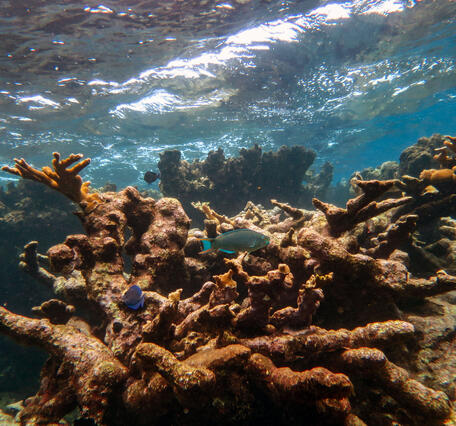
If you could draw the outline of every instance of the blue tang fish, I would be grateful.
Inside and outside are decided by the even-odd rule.
[[[132,285],[129,289],[125,291],[122,297],[123,302],[127,305],[126,306],[132,309],[136,310],[143,307],[144,305],[144,295],[140,287],[136,285]]]
[[[202,241],[204,250],[200,253],[205,253],[214,250],[219,250],[226,253],[245,252],[249,253],[264,247],[269,244],[270,240],[267,236],[258,232],[248,229],[237,229],[219,235],[215,238],[207,238],[199,239]]]

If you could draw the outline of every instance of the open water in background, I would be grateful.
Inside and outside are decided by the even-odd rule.
[[[433,133],[456,134],[456,0],[446,0],[263,1],[255,0],[144,1],[134,0],[97,2],[29,0],[0,2],[0,164],[12,164],[12,157],[24,157],[37,166],[48,165],[51,151],[63,153],[80,152],[94,160],[85,173],[97,187],[109,181],[121,187],[131,184],[146,187],[141,177],[145,170],[154,169],[160,150],[178,147],[187,159],[204,157],[209,150],[222,146],[229,155],[236,155],[239,148],[258,143],[266,150],[285,145],[303,144],[318,153],[316,165],[328,160],[335,165],[335,180],[350,176],[353,171],[397,159],[400,152],[419,138]],[[10,175],[0,174],[0,184],[13,179]]]

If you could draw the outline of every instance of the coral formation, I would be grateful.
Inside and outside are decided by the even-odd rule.
[[[427,268],[431,265],[435,268],[442,268],[454,272],[453,260],[456,248],[452,242],[453,238],[451,230],[448,234],[448,224],[451,220],[445,218],[456,213],[456,196],[454,191],[456,179],[453,168],[456,164],[455,156],[455,138],[450,136],[439,136],[435,135],[429,140],[435,148],[431,168],[422,170],[418,173],[419,177],[405,175],[401,178],[402,183],[399,187],[406,194],[412,197],[412,201],[398,209],[393,216],[394,221],[402,215],[408,215],[412,214],[417,216],[417,235],[409,251],[414,258],[414,264],[423,266]],[[435,147],[438,141],[439,146]]]
[[[72,213],[75,205],[60,194],[41,184],[27,180],[21,180],[15,184],[11,181],[6,188],[0,187],[0,233],[1,237],[0,250],[0,275],[2,284],[0,288],[0,304],[18,313],[28,313],[34,305],[39,305],[48,298],[52,297],[52,292],[45,286],[38,286],[32,277],[17,268],[18,257],[24,245],[29,241],[31,236],[39,240],[42,246],[48,247],[62,240],[69,233],[79,233],[82,229],[79,220]],[[23,396],[33,393],[39,384],[39,372],[47,354],[42,351],[17,345],[4,337],[0,335],[0,345],[2,349],[0,357],[0,391],[17,389],[23,392]]]
[[[399,176],[408,175],[415,177],[418,177],[422,170],[432,168],[438,167],[439,164],[435,158],[435,150],[441,147],[444,137],[438,134],[434,134],[429,138],[423,137],[418,140],[417,143],[405,149],[400,155],[399,172]]]
[[[301,205],[311,205],[310,201],[313,196],[323,197],[332,180],[332,165],[326,162],[319,173],[315,175],[308,170],[315,158],[316,153],[301,146],[287,147],[283,146],[276,152],[264,152],[257,144],[249,149],[241,149],[238,157],[226,158],[222,148],[210,152],[205,160],[189,162],[182,160],[180,152],[176,150],[163,152],[160,156],[159,166],[161,177],[160,188],[164,195],[178,198],[187,212],[191,212],[190,203],[197,201],[208,201],[216,209],[232,215],[241,210],[248,201],[256,203],[265,203],[280,194],[282,201],[299,203]],[[304,186],[303,181],[308,182]]]
[[[42,183],[60,192],[65,195],[71,200],[89,209],[94,207],[100,200],[98,194],[89,192],[90,181],[83,182],[78,173],[90,163],[90,159],[81,160],[83,154],[73,154],[65,159],[60,160],[60,154],[56,152],[53,153],[54,158],[52,162],[53,170],[49,167],[43,167],[41,171],[32,167],[23,159],[15,159],[15,164],[13,168],[3,165],[2,170],[21,177]]]
[[[158,200],[141,196],[133,187],[74,200],[74,193],[54,186],[83,207],[78,215],[86,233],[69,235],[62,244],[51,246],[46,256],[38,254],[36,241],[25,246],[20,267],[53,290],[56,296],[33,310],[41,319],[27,318],[0,307],[0,331],[22,342],[42,347],[51,355],[42,370],[41,388],[35,396],[26,400],[18,416],[24,424],[53,423],[78,406],[83,416],[100,424],[206,424],[217,421],[224,424],[263,422],[282,424],[305,417],[307,425],[338,424],[363,424],[372,421],[415,425],[442,424],[455,415],[448,389],[434,389],[418,381],[414,373],[423,349],[417,331],[423,328],[414,312],[403,309],[411,303],[427,307],[428,298],[456,289],[456,277],[439,270],[430,278],[413,276],[408,269],[410,258],[401,248],[412,241],[423,211],[416,208],[398,216],[398,211],[416,203],[423,195],[416,190],[403,197],[400,191],[412,187],[411,180],[357,181],[362,193],[348,202],[345,210],[313,199],[320,211],[308,211],[274,200],[272,211],[250,202],[240,214],[228,218],[205,204],[198,205],[206,218],[204,231],[194,230],[189,235],[190,221],[178,200],[169,197]],[[236,256],[213,252],[201,255],[199,238],[238,228],[248,228],[269,236],[270,244],[253,253]],[[140,287],[144,294],[144,307],[134,311],[124,304],[121,296],[132,284]],[[377,201],[394,188],[393,198]],[[23,176],[41,181],[40,174]],[[87,209],[87,199],[97,203]],[[425,184],[418,179],[414,189]],[[384,402],[378,405],[379,394]]]

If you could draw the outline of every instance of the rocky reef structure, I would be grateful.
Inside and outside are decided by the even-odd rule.
[[[48,247],[61,241],[69,233],[76,233],[81,232],[82,228],[78,219],[73,215],[74,205],[62,195],[36,182],[22,180],[15,184],[11,182],[4,188],[0,186],[0,233],[1,237],[0,246],[0,275],[1,279],[0,294],[0,304],[18,313],[29,313],[33,306],[40,304],[44,300],[53,296],[49,287],[37,285],[33,278],[17,267],[18,263],[18,258],[25,244],[30,240],[31,236],[39,240],[44,247]],[[45,352],[19,346],[1,335],[0,340],[0,392],[14,390],[20,392],[24,396],[35,391],[39,383],[39,372],[45,359]]]
[[[456,138],[449,136],[438,137],[434,135],[429,141],[428,145],[435,146],[438,141],[438,146],[434,148],[434,154],[431,161],[424,162],[431,168],[426,168],[420,171],[418,177],[405,175],[401,179],[403,183],[399,187],[404,193],[412,197],[412,202],[403,206],[394,213],[393,220],[397,219],[400,215],[412,214],[417,216],[417,235],[409,253],[415,257],[414,263],[429,268],[430,266],[443,268],[452,273],[456,272],[454,261],[456,254],[456,246],[454,242],[454,222],[452,218],[456,212],[456,198],[454,187],[456,180],[455,170],[456,162]],[[423,156],[428,157],[425,150]]]
[[[453,243],[454,237],[454,222],[451,216],[455,214],[453,191],[453,186],[455,146],[454,137],[435,134],[430,137],[422,137],[413,145],[407,148],[401,153],[399,162],[389,161],[375,168],[368,168],[353,174],[349,182],[345,185],[338,184],[337,188],[331,188],[330,197],[337,205],[345,203],[348,198],[361,194],[362,190],[358,185],[358,181],[375,180],[385,180],[396,181],[395,189],[381,196],[378,200],[384,202],[390,193],[390,198],[396,199],[402,196],[409,196],[413,199],[394,213],[393,222],[401,216],[409,214],[418,216],[412,239],[404,240],[403,250],[407,251],[412,260],[409,265],[414,273],[421,274],[431,270],[444,269],[452,273],[456,273],[454,262],[456,251]],[[370,229],[374,229],[375,233],[382,233],[387,223],[380,218],[369,220]]]
[[[210,152],[205,160],[189,162],[182,159],[180,151],[171,150],[161,153],[158,165],[161,176],[160,188],[164,195],[178,198],[187,212],[192,212],[190,202],[201,201],[211,202],[212,207],[227,214],[234,214],[240,211],[248,201],[264,204],[279,194],[282,202],[292,202],[304,207],[310,207],[312,196],[324,197],[331,182],[333,167],[329,162],[325,163],[317,175],[308,170],[316,158],[315,152],[300,146],[282,147],[276,152],[264,152],[257,144],[249,149],[241,149],[238,157],[226,158],[222,148]]]
[[[69,235],[64,242],[51,247],[45,256],[38,253],[36,241],[26,246],[21,257],[22,268],[54,291],[55,297],[33,310],[40,318],[25,317],[0,307],[0,331],[19,341],[44,348],[51,355],[43,368],[39,393],[26,400],[17,418],[24,424],[51,424],[78,406],[82,416],[100,425],[147,424],[228,424],[260,422],[284,424],[304,418],[309,425],[343,424],[348,425],[380,424],[440,425],[456,419],[449,384],[438,390],[417,380],[423,370],[423,337],[426,327],[417,312],[405,311],[404,306],[427,306],[430,298],[456,289],[456,278],[441,270],[426,278],[412,276],[408,270],[409,256],[399,249],[410,240],[420,212],[415,209],[393,220],[399,209],[415,202],[416,194],[402,196],[403,180],[356,182],[362,193],[342,209],[314,199],[315,206],[321,211],[306,211],[275,200],[270,211],[250,202],[242,212],[231,218],[218,213],[206,204],[198,205],[206,217],[204,230],[190,230],[190,221],[178,200],[169,197],[158,200],[143,197],[132,187],[85,197],[73,188],[87,188],[78,174],[68,172],[71,161],[54,163],[55,182],[65,175],[67,179],[55,188],[79,204],[83,234]],[[268,235],[270,244],[254,253],[234,255],[212,252],[202,255],[199,238],[238,228],[249,228]],[[134,311],[123,304],[122,295],[132,284],[140,287],[144,295],[144,307]],[[16,167],[3,169],[27,179],[39,180],[40,171],[17,159]],[[72,170],[81,170],[84,163],[78,158]],[[379,202],[390,191],[392,197]],[[377,218],[379,226],[370,225]]]
[[[413,176],[418,178],[421,172],[425,169],[439,168],[440,164],[435,158],[436,150],[440,149],[444,143],[445,137],[439,134],[434,134],[430,137],[422,137],[414,144],[405,149],[400,156],[399,161],[387,161],[376,167],[369,167],[360,171],[356,171],[351,177],[347,186],[340,185],[336,189],[337,193],[332,192],[330,197],[333,201],[342,200],[345,194],[345,201],[352,195],[357,192],[356,180],[386,180],[397,179],[405,175]]]

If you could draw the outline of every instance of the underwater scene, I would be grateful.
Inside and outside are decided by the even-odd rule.
[[[423,426],[456,425],[456,0],[119,0],[115,1],[31,0],[0,2],[0,414],[0,425],[268,425]]]

